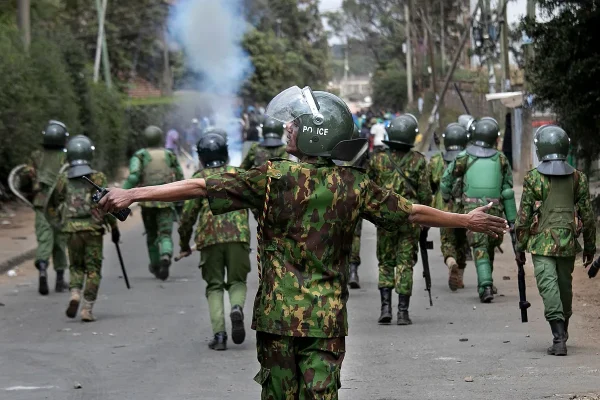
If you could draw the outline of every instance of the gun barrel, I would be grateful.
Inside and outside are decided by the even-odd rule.
[[[457,85],[455,81],[454,83],[454,87],[458,95],[465,110],[468,115],[472,115],[471,114],[468,108],[460,90]]]

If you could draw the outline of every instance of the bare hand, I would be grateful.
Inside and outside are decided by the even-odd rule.
[[[131,193],[127,190],[122,189],[118,188],[111,188],[108,192],[100,201],[99,206],[103,211],[108,212],[115,212],[126,208],[130,206],[133,202],[131,199]]]
[[[184,251],[180,251],[179,255],[174,258],[175,263],[176,262],[191,255],[191,250],[188,250]]]
[[[593,256],[592,254],[588,254],[584,253],[583,256],[583,262],[584,268],[587,268],[593,261]]]
[[[484,233],[493,237],[498,237],[508,231],[509,227],[507,222],[505,219],[487,214],[487,213],[492,207],[493,203],[489,203],[488,205],[477,208],[467,214],[468,218],[467,229],[476,232]]]

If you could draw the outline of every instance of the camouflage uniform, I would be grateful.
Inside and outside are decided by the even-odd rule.
[[[101,272],[103,255],[103,236],[106,225],[116,229],[116,220],[112,215],[108,214],[103,217],[99,217],[100,213],[96,209],[96,205],[92,201],[92,196],[97,191],[90,184],[80,179],[68,179],[66,174],[60,174],[54,193],[55,198],[54,205],[59,205],[60,213],[63,218],[63,232],[68,235],[68,244],[70,264],[70,289],[77,289],[82,290],[85,282],[84,300],[92,303],[96,300],[102,276]],[[90,175],[90,179],[99,186],[107,187],[107,179],[103,173],[95,173]]]
[[[67,268],[66,245],[66,237],[61,232],[58,226],[59,222],[56,208],[50,205],[44,210],[50,190],[56,181],[59,171],[66,161],[65,153],[61,150],[44,149],[33,152],[27,167],[22,173],[29,176],[29,180],[33,181],[35,195],[33,202],[35,214],[35,229],[38,246],[36,250],[36,263],[43,261],[47,262],[52,257],[55,271],[63,271]]]
[[[360,218],[356,226],[352,240],[351,252],[349,260],[350,264],[356,264],[357,266],[361,264],[360,252],[361,244],[362,222]]]
[[[465,193],[468,183],[465,181],[457,182],[465,176],[467,171],[474,163],[473,158],[466,151],[462,151],[458,156],[448,167],[445,171],[441,183],[441,192],[444,197],[455,201],[460,200],[464,212],[467,213],[478,207],[486,205],[490,201],[494,203],[488,214],[500,217],[504,215],[504,208],[500,199],[481,199],[467,198]],[[483,233],[475,233],[467,230],[467,239],[469,244],[473,249],[473,253],[476,266],[482,263],[489,263],[492,273],[495,253],[495,248],[503,243],[503,237],[494,238]],[[513,187],[512,169],[505,155],[498,151],[494,156],[500,164],[501,184],[499,191],[502,192]],[[493,286],[491,282],[486,281],[484,286],[481,281],[478,288],[480,296],[482,295],[484,287]]]
[[[403,154],[393,150],[387,152],[376,152],[370,161],[368,169],[369,177],[379,186],[397,193],[412,202],[429,206],[431,204],[432,194],[429,178],[429,172],[425,156],[415,151],[409,151]],[[414,224],[406,224],[396,233],[391,233],[382,229],[377,229],[377,256],[379,263],[379,288],[394,288],[398,294],[411,296],[413,283],[413,268],[417,261],[418,246],[420,227]]]
[[[572,314],[572,278],[575,256],[583,250],[577,240],[574,218],[570,221],[572,226],[555,227],[547,226],[554,221],[544,221],[544,214],[551,211],[543,206],[552,190],[558,190],[562,187],[567,188],[562,192],[568,192],[571,187],[574,207],[583,224],[584,253],[594,254],[596,237],[595,218],[590,205],[588,180],[583,172],[576,170],[572,175],[562,176],[547,176],[534,169],[528,172],[524,179],[523,192],[515,229],[517,240],[516,251],[528,251],[533,257],[535,274],[539,291],[544,303],[546,321],[561,320],[568,321]]]
[[[246,282],[250,267],[249,252],[250,234],[248,222],[248,214],[246,210],[237,211],[213,217],[209,207],[208,200],[201,198],[186,201],[178,231],[180,236],[180,249],[189,250],[189,243],[195,223],[198,219],[195,240],[197,250],[201,251],[201,261],[200,266],[203,278],[206,282],[206,296],[208,300],[213,333],[225,332],[224,305],[224,290],[228,290],[232,307],[238,306],[243,309],[247,292]],[[205,178],[212,175],[228,172],[234,173],[236,168],[223,166],[203,170],[194,174],[193,178]],[[224,280],[227,273],[227,281]]]
[[[247,169],[263,165],[267,160],[277,158],[287,158],[286,148],[285,146],[273,147],[264,147],[257,143],[253,143],[241,164],[240,168]]]
[[[155,274],[159,274],[160,263],[166,263],[168,269],[173,250],[172,237],[173,220],[175,211],[171,203],[157,202],[140,202],[142,217],[146,234],[146,238],[150,263],[150,271]],[[137,151],[130,161],[130,173],[123,186],[124,190],[136,187],[150,186],[183,180],[183,173],[176,156],[171,152],[162,148],[150,148]],[[165,279],[166,275],[160,277]]]
[[[249,208],[257,212],[264,207],[267,176],[271,180],[261,246],[262,277],[255,302],[252,326],[257,332],[257,349],[261,370],[254,379],[263,386],[262,399],[304,398],[337,399],[337,392],[340,386],[340,371],[345,352],[345,338],[347,334],[348,262],[353,235],[359,218],[364,218],[383,228],[395,230],[407,223],[412,204],[398,195],[382,189],[369,180],[365,173],[351,167],[338,167],[325,158],[319,158],[313,163],[299,163],[283,160],[274,160],[270,168],[266,165],[244,172],[228,173],[208,178],[206,182],[207,194],[213,214],[219,214]]]
[[[466,238],[466,230],[462,229],[440,228],[441,251],[445,261],[451,257],[457,261],[459,269],[463,269],[466,267],[467,253],[471,251]],[[440,210],[452,212],[461,212],[460,207],[455,206],[454,202],[444,203],[440,187],[441,179],[448,164],[443,158],[441,153],[437,153],[431,159],[429,163],[432,190],[434,193],[433,207]]]

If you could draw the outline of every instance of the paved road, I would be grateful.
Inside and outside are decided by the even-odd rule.
[[[174,265],[169,282],[159,282],[149,275],[138,212],[123,235],[123,247],[133,289],[127,292],[120,274],[112,244],[106,240],[104,276],[95,313],[99,321],[90,325],[67,319],[63,313],[69,296],[53,294],[44,298],[36,294],[35,273],[30,265],[21,269],[17,278],[0,278],[0,336],[0,400],[67,399],[144,399],[258,399],[260,391],[253,378],[258,369],[253,333],[240,347],[231,343],[228,352],[211,352],[207,347],[211,332],[204,292],[205,286],[196,267],[198,254]],[[559,358],[544,355],[551,336],[541,313],[539,297],[531,286],[529,292],[533,303],[529,324],[520,324],[517,306],[516,277],[508,255],[499,255],[504,264],[496,269],[496,284],[503,295],[490,305],[479,304],[474,288],[476,280],[472,264],[466,275],[467,289],[453,294],[447,288],[445,271],[438,249],[430,257],[434,274],[434,307],[429,307],[419,266],[415,273],[416,281],[411,312],[414,325],[406,327],[376,325],[379,309],[375,252],[375,229],[367,222],[363,229],[361,280],[363,288],[352,292],[349,304],[350,330],[342,378],[341,399],[525,399],[568,398],[568,394],[597,390],[600,386],[600,351],[597,344],[586,342],[583,334],[573,329],[569,357]],[[250,301],[257,286],[255,268],[250,278]],[[438,230],[431,230],[437,249]],[[510,275],[512,280],[502,280],[502,275]],[[464,382],[471,375],[473,382]],[[82,389],[73,389],[78,382]]]

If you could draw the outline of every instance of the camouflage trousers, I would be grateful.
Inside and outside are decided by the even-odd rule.
[[[349,262],[355,264],[360,265],[361,261],[360,256],[360,246],[361,242],[362,224],[362,219],[359,220],[356,226],[353,238],[352,243],[351,253]]]
[[[547,321],[570,319],[572,313],[572,275],[574,268],[575,257],[550,257],[537,255],[533,254],[534,272],[539,293],[543,300],[544,306],[544,314]]]
[[[172,234],[174,211],[170,208],[161,208],[141,207],[141,212],[146,235],[147,246],[151,266],[159,266],[161,256],[165,255],[172,256],[173,250]]]
[[[345,337],[327,338],[298,337],[282,336],[257,331],[257,357],[261,368],[254,380],[262,386],[261,400],[298,400],[302,399],[337,400],[341,381],[340,377],[342,364],[345,354]]]
[[[70,264],[70,289],[76,288],[82,290],[85,283],[84,299],[91,302],[96,300],[102,276],[101,273],[103,254],[103,237],[101,232],[95,231],[81,231],[83,232],[71,233],[68,237],[68,245]]]
[[[418,243],[420,231],[419,227],[413,226],[412,229],[400,232],[388,232],[381,229],[377,229],[377,255],[379,266],[379,277],[378,288],[394,288],[398,294],[411,296],[413,284],[413,268],[417,261],[418,253]]]
[[[203,278],[206,283],[206,295],[208,302],[213,333],[225,332],[224,299],[224,291],[228,290],[231,306],[239,305],[243,308],[245,303],[247,290],[246,281],[251,268],[249,254],[249,245],[245,243],[223,243],[209,246],[201,249],[201,261],[200,266]],[[224,279],[227,274],[227,280]]]
[[[450,257],[454,258],[458,263],[459,269],[464,269],[466,266],[467,252],[471,252],[467,237],[467,233],[465,229],[440,228],[441,250],[445,262]]]
[[[502,244],[503,237],[494,238],[483,233],[476,233],[469,231],[467,233],[467,238],[470,246],[473,248],[474,258],[478,279],[478,289],[480,296],[483,292],[485,287],[492,286],[493,284],[493,279],[492,275],[493,271],[493,265],[496,247]]]
[[[55,271],[65,270],[67,266],[66,243],[66,235],[62,233],[51,225],[42,209],[36,208],[35,211],[35,229],[37,241],[36,260],[40,260],[48,262],[51,256]]]

